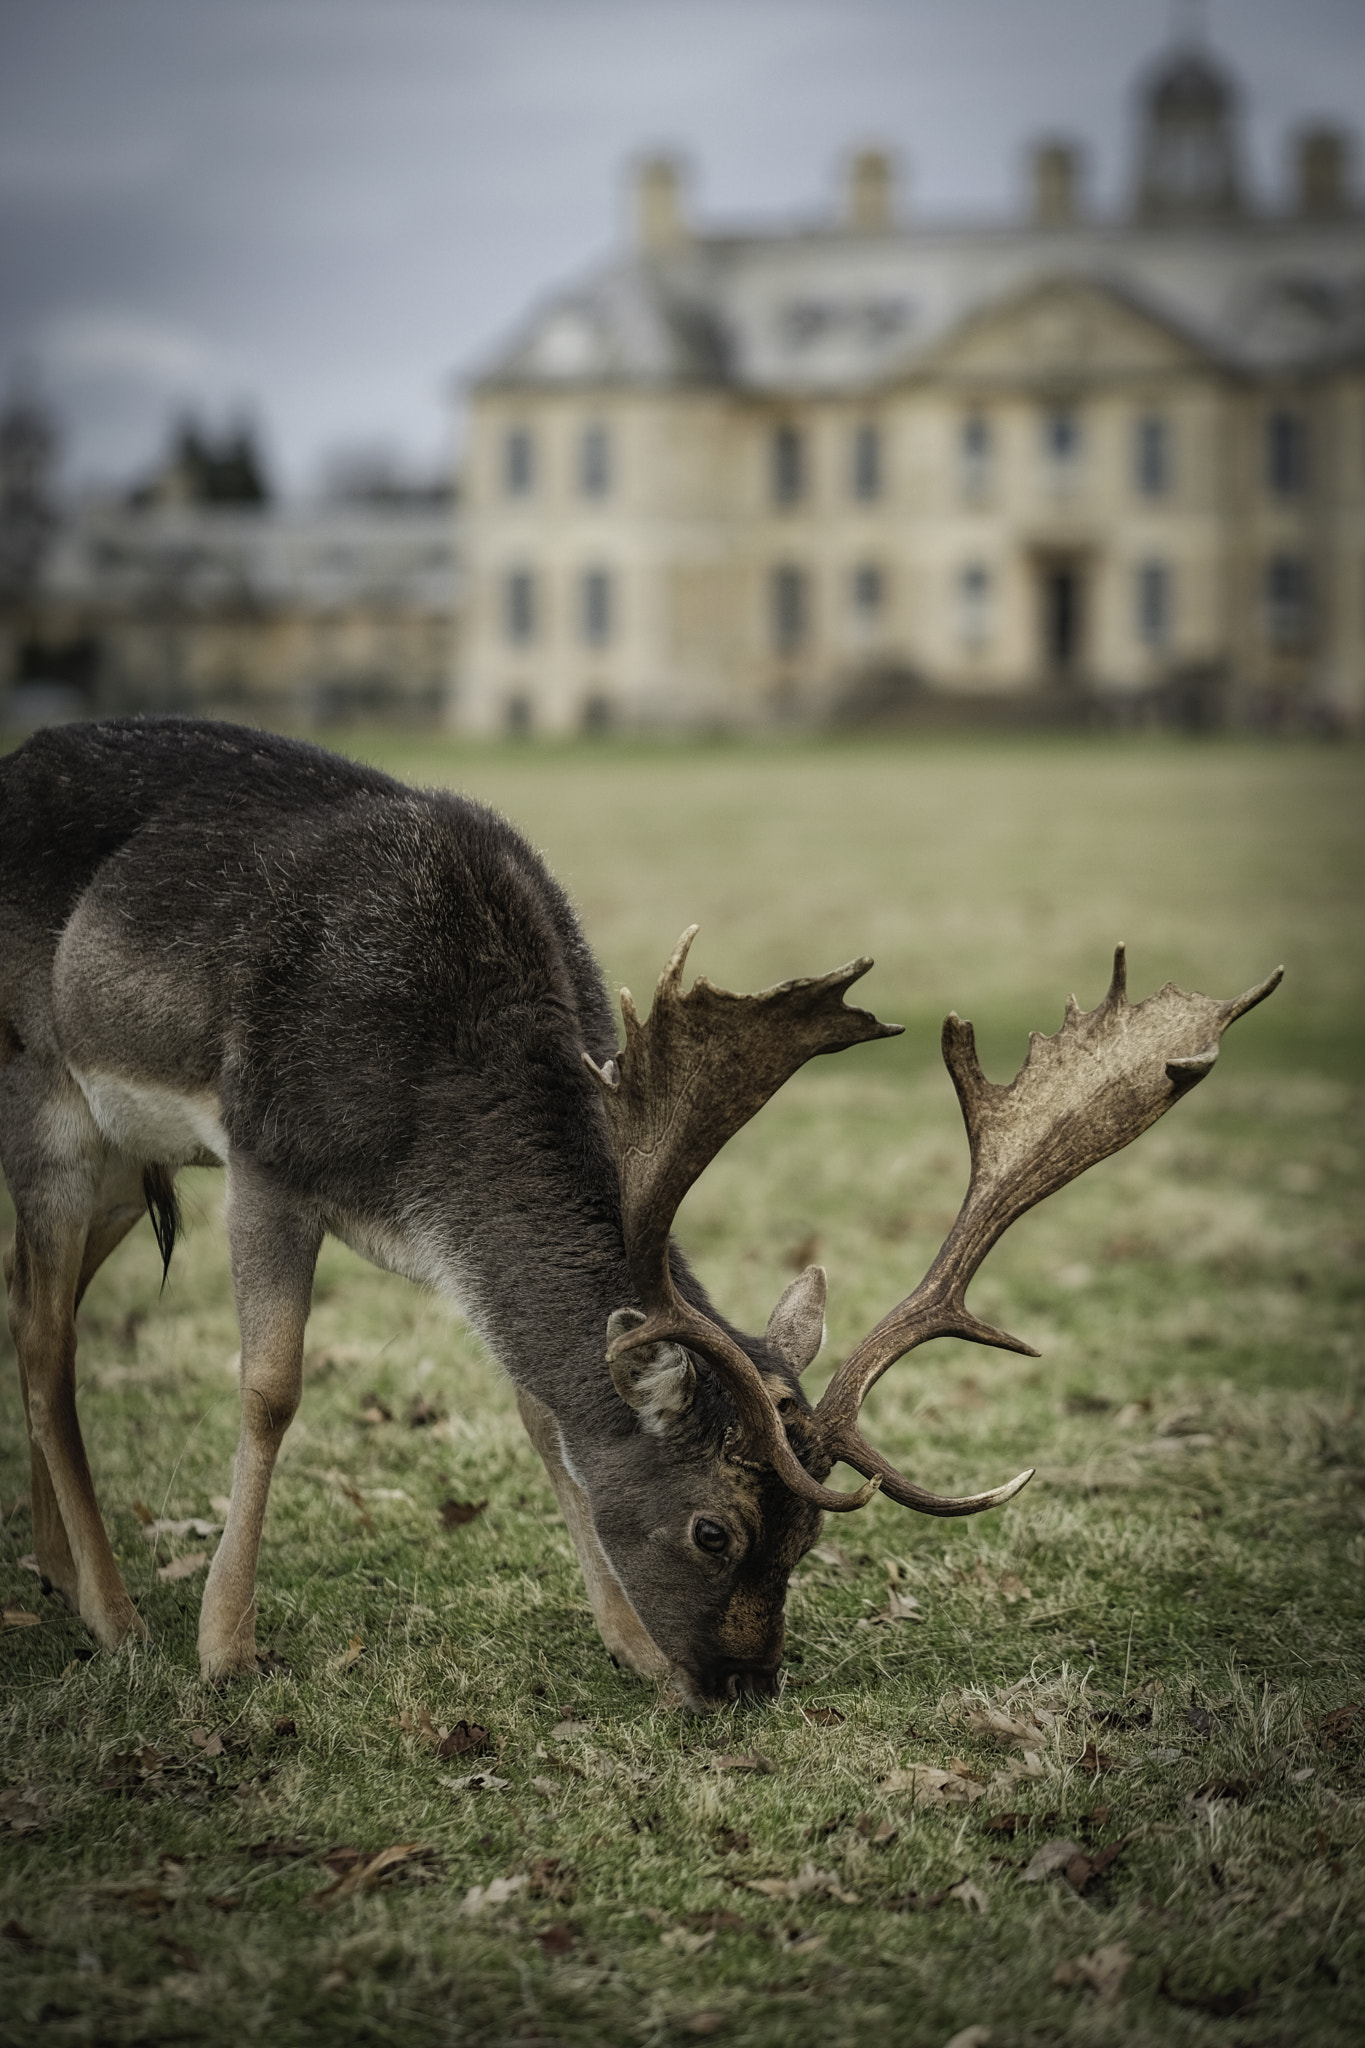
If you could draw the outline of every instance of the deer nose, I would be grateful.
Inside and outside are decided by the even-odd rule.
[[[701,1687],[707,1697],[719,1701],[770,1697],[776,1692],[780,1659],[764,1664],[730,1658],[719,1658],[704,1668],[700,1674]]]

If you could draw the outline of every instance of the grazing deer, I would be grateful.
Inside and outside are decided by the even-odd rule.
[[[788,1576],[828,1512],[858,1509],[876,1492],[930,1515],[968,1515],[1010,1499],[1032,1474],[971,1498],[939,1498],[904,1477],[861,1436],[857,1413],[879,1375],[914,1346],[943,1334],[1028,1352],[965,1307],[966,1286],[992,1244],[1023,1211],[1141,1133],[1212,1066],[1224,1028],[1273,989],[1279,974],[1230,1003],[1165,987],[1135,1009],[1125,1002],[1122,949],[1104,1003],[1041,1038],[1009,1088],[983,1078],[969,1026],[949,1017],[942,1044],[971,1138],[971,1183],[958,1219],[921,1285],[860,1343],[813,1408],[798,1381],[823,1341],[825,1274],[813,1266],[785,1290],[761,1338],[743,1336],[717,1312],[669,1236],[677,1204],[711,1158],[807,1058],[897,1032],[841,999],[871,962],[745,997],[681,979],[691,931],[669,961],[643,1025],[624,991],[625,1048],[620,1052],[599,973],[564,895],[523,839],[492,813],[455,794],[419,792],[311,746],[217,723],[116,721],[43,732],[0,762],[0,1157],[18,1218],[4,1273],[30,1435],[35,1544],[41,1569],[107,1648],[147,1633],[115,1566],[91,1484],[75,1406],[75,1312],[99,1265],[148,1209],[168,1267],[177,1231],[174,1175],[185,1164],[221,1164],[241,1341],[241,1425],[230,1508],[204,1593],[198,1650],[210,1678],[256,1670],[254,1577],[272,1467],[300,1396],[302,1348],[319,1245],[329,1231],[374,1262],[452,1296],[511,1375],[524,1421],[555,1486],[608,1650],[697,1709],[775,1687]],[[841,1460],[866,1481],[847,1494],[824,1483]]]

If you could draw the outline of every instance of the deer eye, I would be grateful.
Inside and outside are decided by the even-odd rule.
[[[720,1554],[729,1548],[730,1538],[724,1526],[714,1520],[699,1516],[692,1524],[692,1539],[698,1547],[711,1554]]]

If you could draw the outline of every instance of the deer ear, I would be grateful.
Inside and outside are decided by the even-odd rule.
[[[658,1437],[668,1433],[690,1411],[695,1387],[695,1370],[686,1352],[674,1343],[658,1342],[628,1352],[608,1365],[616,1389],[622,1400],[639,1414],[642,1426]],[[612,1312],[607,1321],[607,1347],[647,1320],[640,1310],[623,1308]]]
[[[767,1345],[798,1375],[808,1366],[818,1353],[825,1339],[826,1272],[821,1266],[809,1267],[785,1289],[770,1317],[765,1334]]]

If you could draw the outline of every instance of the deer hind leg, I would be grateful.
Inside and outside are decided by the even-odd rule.
[[[20,1211],[13,1247],[5,1262],[10,1326],[18,1356],[30,1438],[33,1512],[38,1560],[45,1577],[66,1596],[103,1647],[114,1648],[130,1637],[145,1638],[148,1633],[122,1582],[100,1517],[77,1416],[75,1394],[75,1301],[86,1245],[86,1227],[38,1227]]]
[[[321,1226],[255,1164],[235,1154],[229,1161],[227,1213],[234,1285],[241,1337],[241,1422],[229,1512],[224,1533],[212,1563],[201,1609],[199,1651],[202,1675],[214,1679],[255,1672],[255,1584],[258,1553],[271,1479],[280,1444],[297,1408],[301,1390],[303,1343],[321,1234]]]
[[[146,1212],[139,1171],[122,1161],[109,1163],[96,1199],[95,1212],[87,1227],[72,1308],[77,1308],[96,1269]],[[46,1458],[30,1422],[31,1502],[37,1560],[46,1582],[61,1593],[79,1611],[79,1577]],[[10,1289],[14,1279],[18,1241],[5,1252],[3,1266],[6,1289]],[[30,1415],[28,1377],[22,1351],[19,1356],[19,1371],[26,1415]]]

